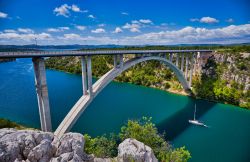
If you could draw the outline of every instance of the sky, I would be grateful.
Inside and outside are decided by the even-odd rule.
[[[217,43],[221,44],[242,43],[250,42],[250,0],[152,0],[55,0],[0,0],[0,45],[16,45],[35,44],[35,42],[40,45],[63,45],[70,44],[93,45],[108,44],[131,45],[143,45],[147,44],[156,45],[189,44],[212,44]]]

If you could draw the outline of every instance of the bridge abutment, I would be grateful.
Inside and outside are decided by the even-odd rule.
[[[51,117],[50,112],[50,108],[49,101],[47,84],[46,79],[45,63],[43,58],[38,57],[34,57],[32,60],[33,62],[35,77],[35,84],[38,102],[39,112],[40,117],[41,129],[42,131],[51,132],[52,130]]]

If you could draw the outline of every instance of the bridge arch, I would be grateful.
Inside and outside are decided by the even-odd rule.
[[[151,60],[155,60],[163,62],[166,65],[174,72],[180,82],[185,91],[191,90],[188,83],[184,76],[182,71],[175,65],[170,61],[165,58],[157,56],[148,56],[146,57],[137,57],[129,60],[124,63],[122,67],[114,68],[109,71],[100,78],[94,83],[92,87],[93,89],[93,93],[90,97],[90,95],[83,95],[76,103],[63,120],[58,127],[54,133],[56,136],[60,137],[65,133],[70,130],[72,126],[73,126],[80,116],[88,106],[99,93],[112,81],[119,75],[126,70],[135,65],[139,63]]]

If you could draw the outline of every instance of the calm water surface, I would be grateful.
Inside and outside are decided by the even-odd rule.
[[[192,155],[191,162],[250,162],[250,111],[227,105],[198,100],[196,101],[188,97],[173,94],[150,88],[142,87],[124,83],[116,83],[112,82],[96,98],[85,111],[75,125],[72,131],[87,133],[93,136],[97,136],[106,133],[115,132],[119,132],[121,126],[129,119],[136,119],[145,116],[152,117],[158,128],[161,132],[165,131],[169,141],[176,147],[185,145]],[[39,120],[38,109],[34,85],[34,77],[31,59],[18,59],[16,62],[0,63],[0,116],[29,126],[39,128]],[[51,70],[47,70],[47,76],[53,128],[56,128],[70,109],[79,98],[82,92],[81,85],[81,76]],[[211,127],[208,128],[199,127],[190,125],[187,121],[193,116],[193,109],[195,101],[197,104],[197,117]]]

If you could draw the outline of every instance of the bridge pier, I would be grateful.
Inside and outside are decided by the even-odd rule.
[[[120,54],[119,57],[120,61],[119,59],[120,63],[119,61],[119,67],[122,68],[123,66],[123,62],[124,64],[123,59],[123,54]]]
[[[86,66],[87,62],[86,64],[86,60],[85,56],[81,56],[81,60],[82,72],[82,82],[83,86],[82,84],[83,88],[83,95],[87,95],[88,94],[87,91],[88,87],[87,89],[87,75],[86,68],[87,70]]]
[[[181,70],[183,73],[184,60],[184,53],[182,53],[181,60]]]
[[[173,53],[170,53],[169,59],[171,63],[173,59]]]
[[[190,60],[190,70],[189,83],[189,87],[191,87],[192,83],[193,67],[194,65],[194,58],[195,54],[192,54]]]
[[[179,55],[180,54],[176,53],[176,65],[179,69]]]
[[[92,69],[91,60],[91,56],[88,55],[87,58],[87,69],[88,83],[88,90],[90,97],[93,95],[92,80]]]
[[[114,56],[114,68],[117,68],[118,66],[117,61],[118,63],[118,55],[114,55],[113,58]]]
[[[185,78],[188,79],[188,61],[189,63],[188,55],[186,55],[186,59],[185,72]]]
[[[52,131],[51,117],[50,112],[50,108],[49,101],[47,84],[46,79],[45,63],[43,58],[37,57],[33,57],[35,58],[32,58],[34,68],[35,78],[35,84],[38,102],[39,112],[41,126],[41,130],[43,131],[50,132]]]

